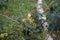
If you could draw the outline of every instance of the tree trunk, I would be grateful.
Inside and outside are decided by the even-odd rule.
[[[37,12],[45,16],[39,17],[39,19],[44,19],[42,20],[42,25],[44,29],[43,35],[44,37],[43,36],[44,40],[53,40],[53,39],[50,34],[46,33],[49,32],[47,30],[47,26],[48,26],[47,22],[45,22],[43,23],[43,20],[47,20],[46,19],[46,16],[42,13],[44,13],[43,7],[42,9],[42,5],[43,1],[42,3],[43,0],[38,0],[37,3]]]

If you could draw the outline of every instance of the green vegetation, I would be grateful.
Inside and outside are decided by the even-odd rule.
[[[39,20],[39,18],[38,18],[40,14],[37,13],[37,11],[36,11],[37,0],[0,0],[0,38],[1,40],[43,40],[43,28],[41,27],[41,21]],[[59,16],[60,16],[59,12],[60,13],[60,4],[59,3],[60,3],[60,1],[59,0],[55,1],[53,0],[53,2],[52,2],[52,0],[50,0],[48,1],[48,0],[45,0],[43,2],[45,2],[42,4],[44,9],[44,11],[47,7],[50,7],[46,11],[45,14],[46,14],[48,20],[47,20],[49,24],[48,31],[53,33],[57,33],[57,31],[59,31],[60,30],[60,25],[59,24],[60,24],[60,21],[59,20],[60,20],[60,17]],[[55,16],[51,16],[52,11],[54,13]],[[54,9],[52,10],[52,9]],[[54,3],[53,2],[54,2]],[[53,3],[53,4],[52,4]],[[50,5],[49,5],[50,4]],[[50,14],[49,14],[50,13]],[[52,22],[53,21],[53,22]]]

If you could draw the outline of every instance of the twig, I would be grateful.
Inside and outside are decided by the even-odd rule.
[[[2,16],[9,19],[10,20],[12,20],[14,22],[19,24],[20,23],[15,20],[5,15],[1,14],[0,15],[1,16]]]
[[[53,3],[55,3],[55,1],[53,1],[48,5],[47,6],[47,7],[44,11],[45,14],[49,8],[50,8]]]

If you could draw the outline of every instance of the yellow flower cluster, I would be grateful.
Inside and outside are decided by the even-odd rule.
[[[31,13],[30,15],[29,13],[27,17],[22,19],[23,22],[29,21],[29,23],[33,23],[34,19],[31,18]]]
[[[4,34],[0,34],[0,38],[3,38],[8,36],[8,33],[2,33]]]
[[[23,18],[22,21],[25,22],[26,20],[27,19]]]

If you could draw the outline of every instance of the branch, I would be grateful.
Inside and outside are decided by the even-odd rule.
[[[10,20],[11,20],[16,23],[18,24],[20,23],[16,21],[18,20],[15,20],[5,15],[1,14],[0,15],[1,16],[2,16],[9,19]]]
[[[44,12],[45,14],[49,8],[50,8],[53,3],[55,3],[55,1],[53,1],[48,5],[47,6]]]

